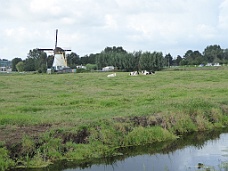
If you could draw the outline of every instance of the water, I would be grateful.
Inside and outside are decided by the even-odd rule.
[[[83,168],[76,168],[66,169],[63,171],[164,171],[189,171],[202,170],[206,168],[210,168],[212,170],[226,170],[220,165],[224,162],[228,162],[228,133],[224,134],[221,134],[219,138],[212,140],[207,141],[202,145],[197,146],[193,145],[188,146],[165,154],[160,153],[150,154],[146,154],[129,157],[123,160],[117,161],[111,164],[99,164],[93,165],[87,168],[81,169]],[[204,168],[197,168],[201,165],[198,163],[202,163]]]
[[[212,132],[202,133],[192,134],[185,137],[180,138],[180,140],[172,142],[154,144],[150,146],[136,147],[128,149],[123,149],[122,151],[125,155],[117,157],[107,160],[100,160],[91,162],[76,164],[75,162],[67,163],[65,162],[56,164],[44,169],[39,169],[36,171],[194,171],[205,170],[210,168],[210,171],[214,170],[219,171],[228,171],[228,163],[225,168],[221,165],[228,162],[228,133]]]

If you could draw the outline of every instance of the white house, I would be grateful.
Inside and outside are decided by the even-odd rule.
[[[0,67],[0,71],[3,72],[5,72],[7,68],[5,67]]]
[[[222,66],[218,63],[215,63],[214,66]]]
[[[212,63],[208,63],[204,66],[213,66],[213,64]]]
[[[102,67],[102,71],[113,71],[114,70],[114,66],[107,66],[103,68]]]
[[[86,66],[80,65],[76,66],[77,69],[86,69]]]

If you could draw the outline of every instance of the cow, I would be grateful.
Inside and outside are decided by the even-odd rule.
[[[139,75],[139,72],[137,71],[132,71],[134,72],[130,72],[129,75],[131,76],[135,76]]]
[[[116,75],[116,73],[111,74],[107,75],[107,77],[115,77]]]
[[[142,73],[144,75],[148,75],[155,74],[155,71],[151,71],[143,70]]]

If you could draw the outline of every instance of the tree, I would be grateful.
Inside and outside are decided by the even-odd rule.
[[[26,58],[24,62],[24,71],[35,71],[35,60],[32,58]]]
[[[96,64],[96,58],[98,54],[90,54],[89,57],[89,63],[94,64]]]
[[[25,69],[29,71],[39,71],[39,72],[43,70],[44,67],[43,67],[45,64],[47,69],[47,55],[46,53],[41,51],[37,49],[32,49],[34,50],[30,50],[27,57],[25,65]]]
[[[77,53],[71,52],[73,53],[67,54],[67,65],[71,68],[76,68],[76,65],[80,65],[81,64],[80,61],[79,55],[75,54]]]
[[[41,64],[40,68],[38,70],[39,73],[46,73],[47,71],[47,65],[45,64]]]
[[[223,56],[223,62],[224,64],[228,64],[228,49],[224,49]]]
[[[203,55],[198,51],[194,51],[193,54],[193,60],[194,58],[193,65],[195,65],[206,64],[207,62]]]
[[[178,55],[175,61],[177,66],[179,66],[182,60],[181,56],[179,55]]]
[[[93,70],[97,70],[97,65],[95,64],[86,64],[86,69],[90,71]]]
[[[132,53],[133,59],[134,57],[133,70],[139,71],[140,66],[139,65],[139,61],[142,54],[142,51],[136,51]]]
[[[89,57],[90,56],[86,55],[82,57],[81,57],[80,61],[82,62],[79,62],[83,65],[87,65],[85,64],[89,63]]]
[[[188,65],[199,65],[203,63],[207,63],[207,61],[205,60],[203,55],[198,51],[195,51],[189,50],[185,53],[184,57],[185,61],[184,62]]]
[[[134,65],[135,61],[134,60],[134,56],[132,54],[128,53],[129,54],[122,54],[124,55],[123,58],[122,62],[124,62],[122,64],[125,71],[133,71],[134,69]]]
[[[163,65],[164,61],[163,56],[161,52],[155,52],[151,53],[149,52],[145,52],[144,54],[143,52],[140,58],[139,65],[140,63],[140,69],[142,70],[146,70],[151,71],[151,70],[155,71],[159,70],[163,68]]]
[[[16,66],[18,72],[20,72],[24,71],[24,63],[21,61],[17,63]]]
[[[38,64],[36,65],[39,72],[40,70],[42,73],[46,73],[47,69],[47,54],[45,52],[41,52],[39,58],[37,60]]]
[[[96,63],[99,69],[106,66],[111,65],[118,68],[118,69],[122,70],[123,68],[123,61],[126,56],[127,58],[127,53],[122,47],[118,47],[112,46],[114,47],[106,47],[102,52],[98,54],[97,53],[95,57],[93,56],[91,63],[94,62]]]
[[[125,53],[112,53],[108,54],[110,55],[109,61],[110,59],[110,65],[114,66],[120,70],[124,70],[124,65],[123,67],[124,63],[123,65],[124,61],[123,63],[125,57]]]
[[[203,54],[209,63],[214,63],[216,59],[217,60],[218,59],[222,61],[223,53],[223,51],[219,45],[209,45],[211,46],[207,46],[204,51]]]
[[[165,57],[164,61],[164,65],[168,67],[172,66],[173,63],[173,59],[171,55],[169,54],[168,53]]]
[[[193,51],[192,50],[188,50],[183,57],[184,57],[184,60],[182,62],[182,66],[183,64],[186,65],[191,65],[192,61],[191,55],[192,57]]]
[[[124,47],[118,47],[115,46],[111,47],[106,47],[103,52],[107,53],[111,53],[109,52],[114,53],[127,53],[127,51],[122,48]]]
[[[22,61],[22,59],[20,58],[14,58],[12,61],[12,71],[17,71],[16,64],[17,66],[17,63]]]
[[[47,58],[47,68],[51,68],[53,64],[54,59],[54,55],[49,55]]]

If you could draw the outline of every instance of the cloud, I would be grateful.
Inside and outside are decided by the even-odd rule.
[[[59,46],[69,47],[81,56],[102,51],[107,46],[121,46],[128,51],[136,51],[140,50],[147,51],[161,51],[164,53],[170,53],[174,56],[179,55],[183,55],[189,49],[202,51],[207,45],[214,44],[219,44],[225,48],[227,43],[228,14],[227,10],[228,4],[228,0],[199,0],[196,2],[188,0],[157,0],[155,1],[141,0],[70,0],[66,1],[62,0],[32,0],[28,1],[24,0],[10,0],[2,2],[2,8],[0,18],[1,22],[0,35],[1,36],[0,49],[1,53],[0,58],[6,58],[10,59],[17,57],[25,58],[30,49],[42,47],[43,48],[53,46],[55,39],[55,29],[59,29]],[[12,48],[20,50],[10,51]]]
[[[220,28],[226,30],[224,29],[228,29],[228,21],[227,23],[228,19],[228,10],[227,12],[228,6],[228,0],[226,0],[222,2],[219,7],[220,8],[219,19],[219,26]]]

